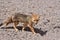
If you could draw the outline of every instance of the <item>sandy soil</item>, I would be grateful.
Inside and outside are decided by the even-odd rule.
[[[14,14],[14,12],[24,12],[23,15],[24,13],[29,15],[29,12],[33,12],[38,14],[42,16],[41,17],[37,25],[35,26],[34,27],[35,30],[37,34],[35,35],[33,35],[31,31],[30,32],[29,28],[26,28],[24,32],[21,31],[22,28],[20,24],[19,24],[17,28],[20,30],[17,32],[15,32],[14,27],[13,29],[12,24],[8,25],[7,29],[9,30],[7,32],[6,29],[4,26],[0,27],[0,40],[60,40],[60,0],[0,0],[0,23],[5,19],[12,14]]]

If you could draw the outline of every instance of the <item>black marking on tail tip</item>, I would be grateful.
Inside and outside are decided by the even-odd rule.
[[[4,24],[2,23],[0,25],[1,26]]]

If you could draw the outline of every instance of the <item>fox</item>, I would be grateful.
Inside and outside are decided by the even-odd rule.
[[[6,26],[11,23],[13,23],[13,27],[17,33],[18,29],[16,28],[20,21],[20,23],[24,23],[23,24],[22,30],[23,32],[26,27],[29,27],[33,34],[37,34],[36,33],[34,30],[33,25],[38,23],[40,16],[34,13],[31,13],[31,15],[27,15],[18,13],[16,13],[14,14],[3,21],[0,25],[1,26],[5,24],[5,26]]]

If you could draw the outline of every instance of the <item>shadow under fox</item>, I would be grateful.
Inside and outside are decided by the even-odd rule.
[[[19,23],[19,22],[23,23],[23,26],[22,31],[24,31],[25,27],[29,27],[31,29],[32,33],[36,34],[35,33],[33,26],[33,25],[38,23],[39,17],[39,15],[31,13],[33,14],[31,15],[26,15],[18,13],[15,13],[15,14],[9,17],[3,21],[0,25],[1,26],[5,24],[6,26],[11,23],[13,23],[14,26],[13,26],[16,31],[18,31],[18,29],[16,28]]]

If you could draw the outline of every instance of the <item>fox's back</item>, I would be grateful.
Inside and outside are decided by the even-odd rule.
[[[13,20],[16,21],[26,22],[32,17],[30,15],[20,14],[21,13],[16,13],[14,16]]]

